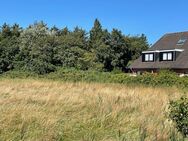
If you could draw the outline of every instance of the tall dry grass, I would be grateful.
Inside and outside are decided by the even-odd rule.
[[[124,85],[114,84],[80,83],[69,83],[44,80],[2,79],[4,80],[0,80],[0,140],[12,140],[16,141],[21,140],[36,141],[47,141],[58,140],[73,141],[77,140],[88,141],[97,140],[95,141],[136,140],[142,138],[146,138],[146,140],[156,140],[161,141],[169,140],[169,136],[172,125],[167,119],[166,114],[167,106],[170,99],[175,99],[180,97],[182,93],[175,88],[162,88],[136,87],[128,87]]]

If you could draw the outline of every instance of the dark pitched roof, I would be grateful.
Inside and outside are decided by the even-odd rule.
[[[165,34],[162,38],[157,41],[152,47],[147,50],[149,51],[162,50],[179,49],[184,49],[184,51],[180,53],[180,54],[176,59],[175,61],[160,61],[158,60],[154,62],[142,62],[142,56],[141,56],[131,64],[130,68],[140,69],[144,69],[151,68],[151,69],[158,68],[166,68],[181,69],[188,68],[188,31],[186,32],[181,32]],[[184,44],[179,45],[176,43],[182,39],[187,39]]]

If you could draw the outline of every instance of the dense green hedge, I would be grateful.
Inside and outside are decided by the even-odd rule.
[[[188,77],[180,77],[174,73],[169,71],[163,71],[158,74],[145,73],[145,74],[134,77],[122,72],[115,71],[113,72],[108,72],[88,71],[83,71],[72,69],[68,69],[60,68],[56,71],[48,74],[42,75],[38,75],[34,73],[18,71],[11,71],[1,74],[1,78],[5,77],[8,78],[29,78],[27,77],[34,78],[42,78],[56,80],[69,81],[76,82],[80,81],[89,82],[110,83],[118,83],[130,85],[136,85],[157,86],[162,86],[169,87],[174,86],[182,88],[188,88]]]

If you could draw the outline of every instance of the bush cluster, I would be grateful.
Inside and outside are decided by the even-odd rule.
[[[117,83],[129,85],[142,85],[156,87],[170,87],[174,86],[182,89],[187,88],[188,88],[188,77],[180,77],[175,73],[168,71],[162,71],[158,74],[144,73],[143,75],[139,75],[135,77],[129,75],[129,74],[119,71],[106,72],[100,71],[89,70],[87,71],[80,70],[73,68],[57,68],[57,70],[48,74],[40,75],[39,74],[26,71],[17,71],[15,70],[6,72],[0,75],[1,77],[16,78],[29,78],[27,77],[34,78],[42,78],[55,80],[68,81],[77,82],[81,81],[88,82],[111,83]]]
[[[178,131],[181,132],[184,137],[188,137],[188,99],[186,97],[182,97],[181,99],[174,101],[170,101],[170,107],[169,105],[170,112],[169,117],[170,115],[171,120],[175,122],[175,125]]]

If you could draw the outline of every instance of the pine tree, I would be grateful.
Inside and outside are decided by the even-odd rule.
[[[63,36],[69,34],[70,32],[68,28],[69,27],[67,27],[63,28],[60,32],[60,35]]]
[[[112,33],[111,34],[111,47],[113,51],[112,56],[113,60],[112,61],[112,66],[115,68],[121,69],[121,70],[125,69],[129,60],[128,61],[128,56],[129,52],[128,51],[128,47],[126,43],[124,37],[126,36],[122,35],[121,31],[117,30],[118,29],[113,29]]]
[[[0,73],[7,71],[8,71],[14,68],[15,55],[16,56],[18,54],[19,50],[19,36],[21,31],[19,30],[18,29],[19,26],[17,25],[13,25],[13,27],[11,27],[5,23],[2,27],[1,29],[0,42]]]
[[[1,33],[3,38],[6,38],[11,36],[11,28],[8,24],[4,23],[1,28],[2,33]]]
[[[94,25],[90,32],[89,47],[93,50],[95,50],[101,43],[102,45],[102,42],[103,32],[102,27],[100,22],[97,18],[94,23]]]
[[[52,34],[53,35],[60,36],[61,31],[58,29],[60,28],[58,28],[54,25],[50,30]]]
[[[14,36],[19,37],[21,32],[22,32],[22,28],[17,24],[14,24],[11,28],[12,36]]]
[[[104,30],[101,44],[97,47],[96,52],[96,54],[98,62],[102,63],[103,65],[103,69],[107,71],[111,71],[113,68],[112,64],[111,64],[113,56],[112,55],[113,51],[110,45],[111,43],[111,37],[110,33],[106,30]]]

